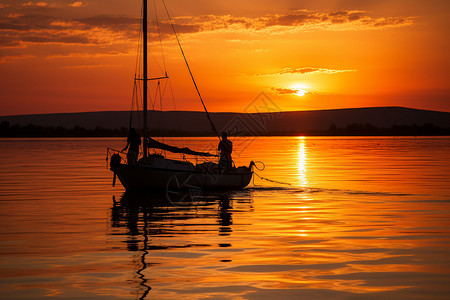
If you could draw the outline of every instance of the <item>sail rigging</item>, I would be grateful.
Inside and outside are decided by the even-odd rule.
[[[142,14],[141,33],[140,40],[143,42],[140,46],[142,50],[141,61],[138,56],[137,66],[142,65],[142,74],[139,75],[135,73],[133,95],[137,97],[140,95],[142,100],[142,119],[138,118],[139,123],[142,124],[142,134],[145,140],[147,140],[149,131],[148,109],[149,99],[151,101],[153,111],[158,97],[162,99],[160,81],[168,78],[162,43],[161,33],[158,15],[157,16],[156,2],[154,1],[153,5],[155,12],[155,20],[160,43],[163,64],[162,75],[158,76],[154,76],[150,78],[148,66],[148,25],[149,21],[148,10],[148,0],[142,0]],[[212,129],[215,134],[220,140],[220,136],[213,122],[202,97],[192,72],[177,34],[174,24],[164,0],[161,0],[167,17],[188,71],[202,105]],[[157,81],[157,87],[154,101],[149,94],[149,81]],[[148,157],[148,149],[153,148],[144,143],[143,148],[144,157]],[[193,153],[205,153],[189,150],[188,153],[176,150],[175,153],[182,153],[186,154]],[[131,129],[133,122],[133,113],[131,110],[129,126]],[[167,147],[158,148],[172,152],[168,149],[177,149],[177,147],[169,146]],[[134,103],[139,112],[139,101],[132,101],[132,108]],[[138,88],[138,82],[142,82],[141,88]],[[171,90],[171,85],[169,80],[169,85]],[[209,154],[204,156],[214,156]],[[175,107],[175,100],[173,99],[174,104]],[[162,104],[160,109],[162,110]]]
[[[137,65],[141,64],[142,68],[142,75],[135,74],[133,95],[142,96],[142,119],[138,118],[142,125],[142,134],[144,138],[143,149],[144,158],[148,157],[148,150],[153,148],[176,153],[207,157],[218,156],[207,152],[194,151],[186,147],[178,147],[169,145],[153,139],[149,136],[149,119],[148,111],[149,99],[153,107],[151,109],[155,110],[155,105],[158,98],[162,99],[160,80],[170,79],[167,73],[162,44],[161,31],[159,25],[159,20],[156,7],[156,2],[154,1],[153,6],[155,13],[155,20],[160,43],[163,63],[162,75],[153,76],[149,76],[148,59],[148,25],[149,21],[148,8],[148,0],[142,0],[142,12],[141,35],[142,42],[141,46],[142,52],[141,60]],[[164,0],[162,0],[163,7],[180,50],[191,79],[193,83],[198,96],[201,102],[212,129],[216,135],[220,140],[220,136],[210,116],[200,92],[176,32],[175,27]],[[155,97],[153,100],[149,93],[149,81],[156,81]],[[130,114],[130,129],[132,125],[132,111]],[[142,91],[138,86],[137,82],[142,82]],[[140,106],[137,100],[135,103],[137,108]],[[162,111],[162,103],[160,108]]]
[[[136,68],[133,94],[137,97],[132,100],[136,105],[139,122],[142,127],[142,134],[144,138],[143,149],[143,157],[139,159],[136,151],[129,148],[125,165],[122,161],[122,151],[108,149],[107,157],[111,157],[110,168],[127,190],[154,190],[174,188],[180,188],[180,182],[188,186],[217,189],[242,189],[248,185],[253,175],[252,161],[249,166],[232,167],[223,169],[220,164],[209,162],[204,158],[218,156],[207,152],[195,151],[183,146],[176,146],[165,144],[163,139],[158,141],[149,136],[149,122],[156,121],[157,118],[150,115],[148,109],[149,101],[152,106],[153,112],[158,101],[162,111],[163,98],[167,87],[174,99],[171,82],[167,73],[164,60],[164,71],[154,56],[153,57],[163,73],[158,73],[158,70],[148,66],[148,32],[147,27],[148,23],[147,0],[142,0],[142,23],[140,40],[142,40],[138,53],[137,66],[142,67],[142,73]],[[164,0],[162,0],[168,18],[190,76],[204,109],[210,124],[215,134],[220,137],[203,100],[175,30],[175,26],[169,14]],[[195,164],[185,159],[185,154],[203,157],[203,162],[198,163],[197,158]],[[183,155],[181,160],[172,159],[165,151]],[[156,15],[156,23],[162,47],[161,32],[159,28],[159,21]],[[164,151],[164,155],[155,150],[149,153],[148,149],[159,149]],[[137,98],[142,98],[142,110],[138,109],[141,103]],[[132,113],[130,119],[130,126],[137,123],[131,121]],[[149,93],[149,91],[154,91],[154,95]]]

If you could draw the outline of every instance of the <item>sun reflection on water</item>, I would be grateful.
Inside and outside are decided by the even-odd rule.
[[[307,160],[307,156],[305,142],[305,137],[299,137],[298,162],[297,160],[297,164],[298,176],[299,185],[304,188],[306,188],[308,184],[307,175],[307,166],[306,168]]]

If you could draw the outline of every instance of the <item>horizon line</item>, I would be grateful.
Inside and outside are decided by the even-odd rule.
[[[252,112],[248,113],[244,112],[221,112],[209,111],[209,113],[214,114],[259,114],[257,113],[264,114],[277,113],[310,112],[328,111],[347,110],[367,109],[386,108],[397,108],[415,110],[437,112],[450,113],[450,111],[443,111],[437,110],[416,108],[401,106],[397,106],[378,106],[356,107],[339,108],[325,109],[303,110],[289,110],[273,112]],[[103,111],[90,111],[62,112],[36,113],[20,114],[4,115],[0,115],[0,117],[30,116],[39,115],[45,115],[68,114],[76,114],[95,113],[118,112],[130,112],[130,110],[105,110]],[[148,110],[148,112],[156,111],[159,112],[179,112],[201,113],[205,113],[204,111],[194,110],[196,111],[184,110],[162,110],[164,111],[156,110]]]

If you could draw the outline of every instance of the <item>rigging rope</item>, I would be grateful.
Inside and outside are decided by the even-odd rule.
[[[184,60],[192,80],[198,95],[200,99],[204,109],[207,115],[207,117],[213,130],[219,139],[220,141],[220,136],[211,118],[204,102],[201,95],[189,65],[183,50],[177,34],[175,30],[173,22],[171,18],[164,0],[162,0],[162,1],[171,26],[182,54]]]
[[[262,180],[264,180],[275,183],[287,185],[292,185],[289,183],[283,182],[269,179],[261,176],[255,172],[253,172],[254,174]],[[253,162],[253,165],[257,170],[262,171],[265,169],[265,165],[264,162],[260,161],[255,161],[257,162]],[[255,164],[260,163],[262,164],[262,167],[260,168]],[[256,187],[256,184],[254,182],[254,177],[253,179],[253,183]]]
[[[129,125],[128,129],[130,129],[132,125],[133,106],[134,99],[135,97],[135,93],[136,79],[134,79],[133,91],[132,96],[131,107],[130,112]]]
[[[255,172],[254,171],[254,175],[255,175],[261,179],[261,180],[265,180],[271,182],[280,184],[289,185],[289,186],[292,184],[288,183],[279,181],[272,180],[261,176]],[[256,185],[255,183],[254,185]]]

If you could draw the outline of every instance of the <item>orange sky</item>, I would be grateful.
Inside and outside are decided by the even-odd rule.
[[[377,106],[397,106],[446,111],[450,111],[450,1],[424,0],[242,0],[166,0],[183,46],[209,111],[229,111],[242,112],[260,92],[265,92],[281,110],[309,110]],[[140,0],[96,0],[76,1],[54,0],[0,0],[0,115],[117,110],[129,110],[136,57]],[[161,27],[166,65],[176,99],[176,109],[181,110],[202,110],[201,104],[196,97],[173,37],[169,35],[168,23],[157,0],[157,9]],[[160,45],[158,40],[151,34],[151,54],[160,59]],[[150,69],[159,71],[151,58]],[[175,109],[171,103],[162,109]],[[149,1],[149,7],[153,9],[153,1]]]

